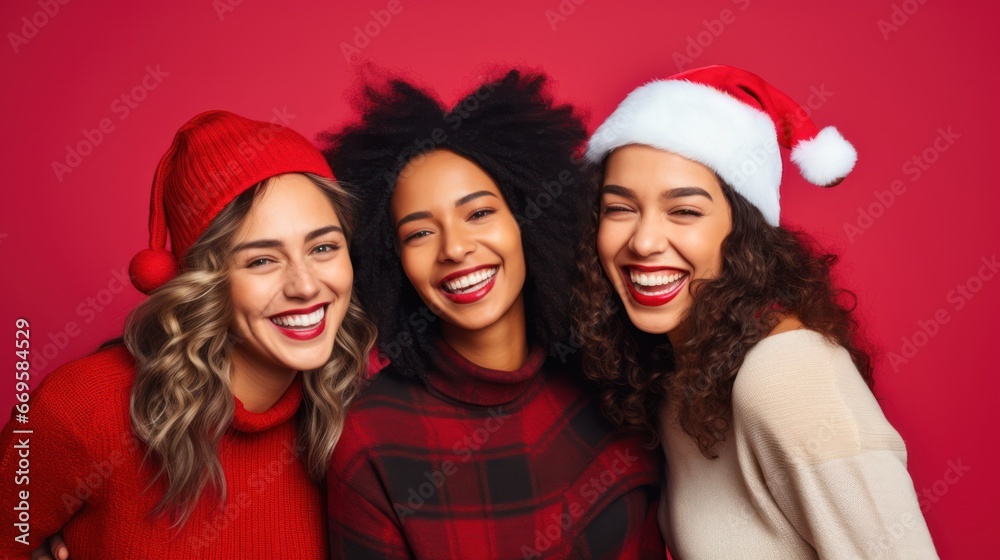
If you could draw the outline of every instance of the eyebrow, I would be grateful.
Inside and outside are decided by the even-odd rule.
[[[238,244],[232,251],[237,252],[248,249],[275,248],[280,248],[284,245],[281,241],[270,239],[262,239]],[[307,242],[332,232],[338,232],[343,234],[342,228],[336,225],[332,225],[321,228],[312,231],[306,235],[305,240]]]
[[[419,211],[407,215],[402,218],[397,222],[396,227],[397,230],[403,225],[409,222],[415,221],[423,219],[428,219],[432,217],[432,213],[425,211]]]
[[[433,217],[432,213],[425,211],[419,211],[406,215],[397,222],[396,227],[397,230],[406,223],[423,219],[428,219]],[[491,196],[498,199],[497,195],[489,191],[481,190],[464,196],[456,201],[455,206],[457,208],[471,201],[484,196]]]
[[[705,190],[699,187],[680,187],[664,191],[660,196],[661,200],[665,200],[690,196],[703,196],[714,202],[713,197]],[[601,187],[600,194],[612,194],[635,200],[638,198],[633,190],[622,186],[610,184]]]
[[[681,187],[672,189],[661,194],[661,199],[667,199],[680,198],[690,196],[703,196],[709,199],[710,201],[714,201],[713,197],[705,190],[699,187]]]
[[[479,198],[483,196],[491,196],[497,198],[495,194],[489,191],[483,190],[469,194],[463,197],[456,201],[455,206],[457,208],[475,199]]]

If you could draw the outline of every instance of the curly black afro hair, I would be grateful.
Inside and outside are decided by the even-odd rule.
[[[365,309],[374,317],[379,331],[378,348],[402,374],[425,377],[437,330],[436,320],[405,276],[398,254],[389,203],[399,174],[412,158],[439,148],[452,151],[478,164],[496,183],[519,224],[528,272],[524,292],[530,342],[550,345],[565,336],[568,330],[567,308],[575,253],[588,207],[586,193],[592,173],[580,156],[587,135],[583,119],[572,105],[555,103],[549,93],[545,74],[511,70],[496,79],[488,80],[448,109],[431,94],[400,78],[363,82],[354,103],[361,119],[353,124],[320,135],[325,155],[340,183],[357,197],[357,215],[364,217],[350,244],[355,263],[355,288]]]

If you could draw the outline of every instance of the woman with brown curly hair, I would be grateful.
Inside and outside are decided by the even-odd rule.
[[[154,174],[150,208],[150,247],[137,254],[129,268],[134,285],[150,296],[128,316],[123,338],[48,375],[31,396],[28,424],[8,423],[1,436],[3,479],[13,481],[24,457],[15,443],[30,447],[30,474],[0,498],[4,511],[20,511],[18,522],[4,523],[1,557],[28,558],[33,548],[61,528],[73,558],[325,558],[327,554],[324,507],[319,486],[343,428],[347,406],[358,385],[376,333],[352,294],[353,268],[347,246],[351,233],[350,197],[336,182],[322,155],[306,138],[281,125],[247,119],[224,111],[210,111],[196,116],[180,128]]]
[[[574,291],[575,323],[584,346],[586,374],[602,384],[604,411],[618,424],[630,426],[663,444],[668,466],[660,517],[661,529],[675,558],[731,558],[749,555],[771,558],[863,557],[936,558],[906,466],[903,441],[885,418],[872,393],[872,363],[853,311],[853,294],[835,287],[830,272],[838,257],[820,251],[807,235],[779,227],[780,142],[809,181],[820,186],[835,186],[853,168],[857,153],[832,126],[819,131],[799,106],[757,76],[729,67],[716,66],[694,70],[635,89],[596,131],[589,143],[587,157],[604,172],[592,216],[592,229],[577,260],[582,279]]]

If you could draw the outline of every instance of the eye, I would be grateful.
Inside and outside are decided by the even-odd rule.
[[[408,242],[414,240],[430,235],[430,232],[426,230],[419,230],[403,238],[403,242]]]
[[[495,213],[497,210],[490,208],[485,208],[474,211],[474,213],[470,215],[469,220],[476,220],[484,218]]]
[[[247,265],[248,268],[255,268],[263,266],[269,264],[274,261],[270,259],[263,257],[251,260]]]
[[[633,211],[628,207],[617,204],[608,204],[603,209],[603,214],[623,213],[630,212]]]
[[[321,253],[331,253],[336,251],[340,249],[340,245],[332,243],[327,243],[317,246],[314,250],[314,252]]]
[[[692,209],[688,208],[680,208],[671,213],[677,215],[695,217],[700,217],[704,215],[703,213],[697,210]]]

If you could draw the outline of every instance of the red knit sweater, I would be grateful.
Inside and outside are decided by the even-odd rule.
[[[228,496],[224,507],[207,492],[185,525],[172,531],[170,520],[147,515],[163,495],[165,485],[162,480],[145,491],[155,471],[153,460],[142,464],[145,447],[132,434],[128,410],[134,374],[133,359],[124,347],[115,347],[70,363],[49,375],[31,396],[28,425],[9,420],[0,436],[3,458],[0,467],[2,519],[0,557],[24,558],[48,536],[61,529],[73,559],[108,558],[325,558],[327,553],[322,497],[319,488],[310,480],[295,447],[295,414],[303,397],[299,378],[270,410],[259,414],[248,412],[237,399],[233,424],[217,449],[226,478]],[[28,491],[29,527],[26,545],[16,540],[20,532],[15,524],[20,491]],[[16,482],[20,449],[15,446],[28,439],[29,483]],[[13,434],[14,429],[32,430],[32,434]]]

